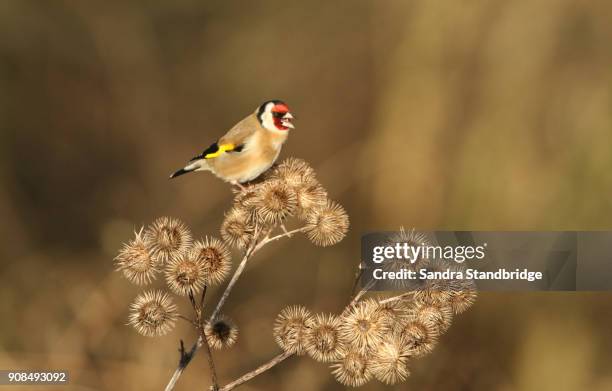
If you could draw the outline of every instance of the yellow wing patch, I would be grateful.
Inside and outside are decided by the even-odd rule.
[[[223,153],[234,150],[236,145],[232,144],[223,144],[218,146],[218,149],[214,152],[206,154],[204,157],[206,159],[214,158],[219,156]]]

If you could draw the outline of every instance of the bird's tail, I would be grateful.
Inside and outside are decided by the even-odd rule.
[[[187,166],[178,170],[172,174],[170,175],[170,179],[186,174],[191,172],[203,170],[204,169],[204,165],[201,160],[191,161]]]

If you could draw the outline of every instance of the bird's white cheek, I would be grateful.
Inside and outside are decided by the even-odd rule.
[[[264,113],[264,115],[262,117],[262,123],[263,127],[269,130],[275,130],[276,128],[274,124],[274,121],[270,113]]]

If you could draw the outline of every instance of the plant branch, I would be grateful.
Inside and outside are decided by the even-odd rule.
[[[189,318],[179,314],[180,315],[177,315],[178,318],[186,321],[192,325],[196,327],[197,327],[197,323],[193,320]]]
[[[201,340],[203,345],[206,349],[206,353],[211,377],[211,384],[212,382],[211,390],[216,391],[219,389],[216,371],[211,349],[205,334],[203,314],[203,309],[202,305],[206,292],[206,286],[204,286],[202,294],[200,300],[200,304],[197,304],[192,290],[190,290],[189,295],[189,299],[193,307],[196,317],[197,326],[199,334],[198,342]],[[195,346],[199,345],[196,342]]]
[[[405,293],[395,296],[379,301],[380,304],[383,304],[394,301],[399,300],[412,296],[415,293],[412,291],[408,291],[410,292]]]
[[[351,297],[355,296],[354,295],[360,280],[363,274],[364,268],[360,262],[358,266],[358,271],[356,272],[355,279],[353,286],[351,290]]]
[[[293,353],[288,352],[284,352],[276,356],[266,363],[251,371],[243,375],[237,379],[219,389],[219,391],[230,391],[255,377],[264,372],[270,369],[293,355]]]
[[[184,344],[183,340],[180,340],[179,355],[180,353],[179,363],[176,369],[166,387],[164,391],[172,391],[181,375],[184,370],[190,362],[195,354],[198,347],[198,343],[194,344],[189,352],[185,352]]]
[[[209,343],[205,335],[204,326],[202,323],[199,325],[200,338],[203,342],[208,359],[209,368],[211,373],[211,384],[212,382],[211,391],[218,391],[219,387],[217,377],[216,370]]]
[[[234,286],[240,277],[245,268],[247,263],[251,256],[254,251],[256,244],[255,240],[252,245],[248,248],[244,255],[242,260],[235,272],[218,302],[215,309],[208,320],[212,321],[216,318],[232,290]]]
[[[255,247],[255,251],[259,250],[260,248],[269,243],[285,237],[289,237],[294,234],[296,233],[303,232],[308,228],[306,227],[302,227],[289,231],[287,231],[282,234],[277,235],[272,237],[268,237],[264,239]]]
[[[353,297],[351,301],[346,308],[350,307],[355,304],[373,287],[374,283],[374,281],[369,281],[367,285],[363,288]]]
[[[199,307],[203,310],[204,306],[204,301],[207,290],[208,285],[204,285],[200,299]]]

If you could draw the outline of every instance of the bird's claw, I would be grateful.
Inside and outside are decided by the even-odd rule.
[[[238,182],[233,182],[232,184],[238,187],[239,191],[245,191],[247,188]]]

